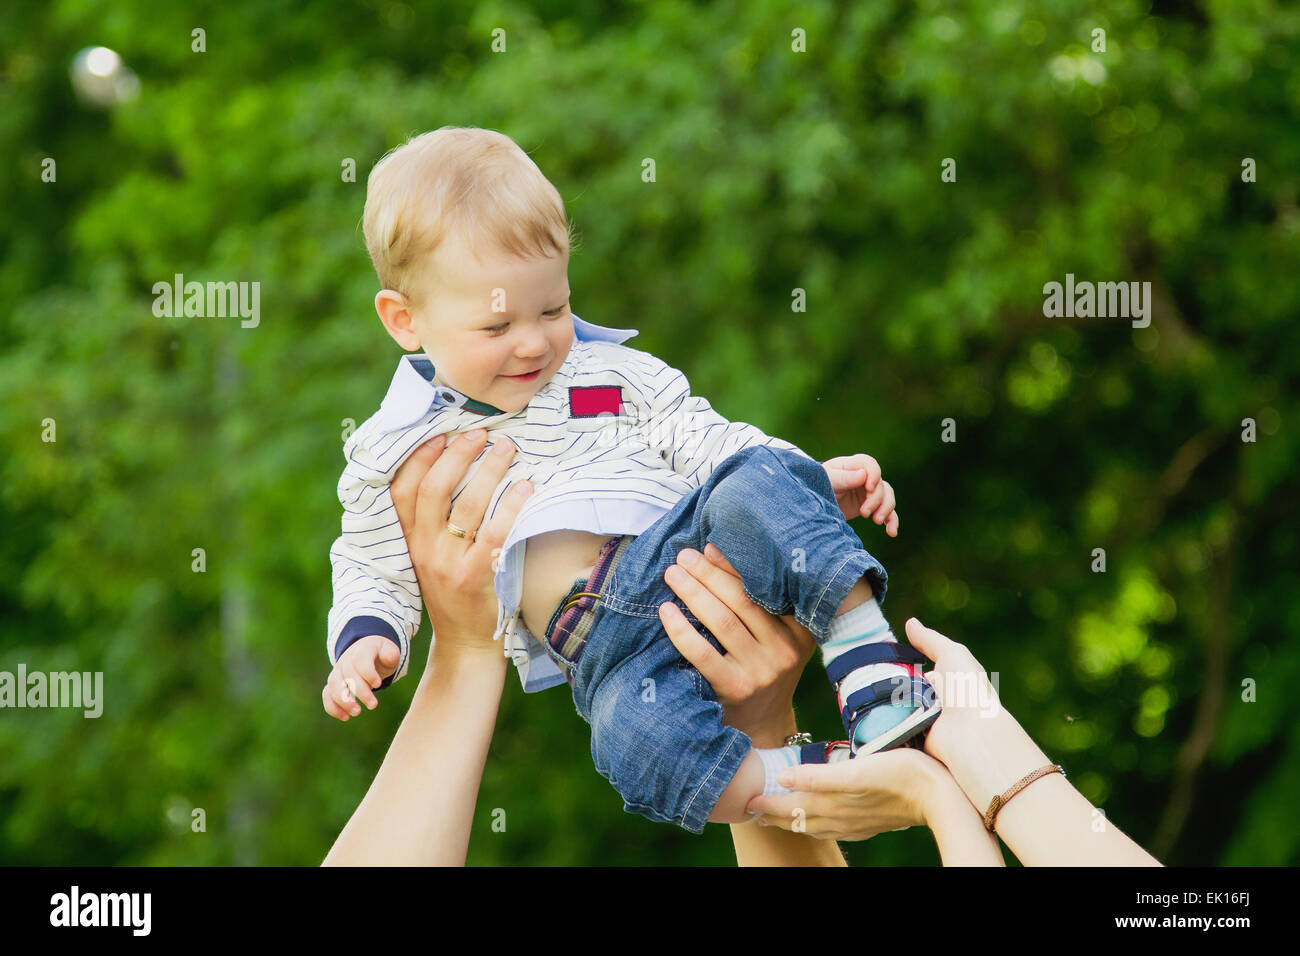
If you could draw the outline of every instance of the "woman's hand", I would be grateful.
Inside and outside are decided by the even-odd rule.
[[[927,627],[914,618],[906,622],[906,633],[912,645],[936,663],[927,675],[944,709],[927,734],[925,750],[943,762],[977,814],[982,815],[993,799],[1030,772],[1051,765],[1051,761],[1001,703],[984,669],[967,647]],[[1098,825],[1103,816],[1062,774],[1051,773],[1027,786],[1004,805],[995,818],[996,831],[1024,865],[1082,866],[1161,865],[1111,821]]]
[[[419,447],[399,469],[391,485],[391,493],[436,639],[433,646],[451,650],[503,652],[489,640],[495,629],[497,603],[493,583],[497,559],[517,515],[533,488],[526,480],[514,483],[504,494],[491,521],[482,521],[494,490],[505,475],[516,450],[508,438],[500,437],[483,457],[476,472],[452,506],[452,494],[485,444],[486,432],[478,428],[446,442],[446,436],[438,436]],[[464,539],[448,532],[448,521],[472,534]]]
[[[681,653],[711,685],[725,711],[725,722],[749,735],[756,747],[782,747],[785,737],[795,732],[792,696],[800,676],[816,645],[812,635],[790,616],[777,617],[752,602],[744,592],[739,576],[720,551],[710,543],[701,554],[685,548],[664,576],[667,583],[727,651],[725,657],[695,629],[672,602],[660,605],[660,618],[670,639]]]
[[[855,757],[838,763],[787,768],[777,779],[796,793],[756,797],[749,803],[749,810],[764,813],[756,822],[828,840],[865,840],[883,832],[918,825],[928,826],[933,833],[944,865],[1003,866],[1004,862],[996,839],[985,830],[980,813],[971,805],[947,769],[935,759],[918,750],[904,747]]]
[[[936,659],[935,669],[924,676],[933,683],[944,709],[927,734],[926,753],[910,748],[899,748],[875,754],[865,754],[840,763],[789,768],[779,775],[777,781],[796,793],[754,798],[747,809],[765,814],[764,823],[790,829],[797,823],[809,834],[829,839],[866,839],[881,832],[917,825],[939,826],[940,817],[953,812],[978,817],[954,775],[966,768],[971,754],[982,750],[972,745],[982,713],[1000,709],[995,692],[977,661],[966,648],[911,620],[907,622],[907,635],[917,649]]]
[[[1047,763],[1043,752],[1023,733],[1005,733],[1015,722],[1002,706],[995,689],[982,666],[967,647],[910,618],[904,628],[910,643],[934,662],[934,668],[923,676],[933,687],[943,710],[928,732],[924,750],[945,764],[976,807],[986,807],[994,795],[1001,793],[1022,775]]]
[[[778,782],[797,792],[755,797],[747,808],[750,812],[764,814],[756,822],[831,840],[863,840],[885,832],[926,824],[942,798],[961,793],[944,767],[937,760],[913,748],[898,748],[831,764],[809,765],[787,768],[778,777]]]

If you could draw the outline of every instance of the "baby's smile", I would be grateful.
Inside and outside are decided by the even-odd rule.
[[[511,375],[501,376],[512,381],[523,383],[535,381],[540,374],[543,368],[539,368],[530,372],[517,375]]]

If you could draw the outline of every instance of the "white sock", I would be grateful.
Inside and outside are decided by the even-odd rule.
[[[758,755],[764,766],[765,776],[763,795],[781,794],[795,792],[790,788],[785,787],[777,781],[777,776],[788,767],[801,765],[802,748],[798,746],[789,746],[780,748],[764,749],[755,748],[753,752]],[[852,757],[848,748],[841,747],[831,752],[828,763],[836,763]]]
[[[764,749],[755,748],[754,752],[758,755],[764,767],[765,779],[762,794],[767,795],[790,793],[792,789],[780,785],[777,781],[778,774],[786,768],[799,765],[800,761],[800,748],[795,745],[778,748]]]

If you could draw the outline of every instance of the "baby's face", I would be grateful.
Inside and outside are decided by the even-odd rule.
[[[481,262],[457,239],[450,236],[434,254],[435,282],[420,290],[413,314],[413,325],[419,335],[421,346],[434,363],[437,383],[447,385],[471,397],[510,412],[522,410],[564,363],[573,342],[573,323],[569,305],[570,290],[567,278],[568,254],[541,259],[522,260],[499,252]]]

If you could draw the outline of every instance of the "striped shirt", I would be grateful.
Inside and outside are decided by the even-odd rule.
[[[506,435],[517,447],[516,456],[490,499],[485,521],[495,513],[502,494],[516,481],[527,478],[536,489],[524,504],[502,548],[494,583],[498,604],[497,637],[517,667],[524,691],[532,692],[565,683],[564,676],[520,618],[526,539],[551,530],[574,529],[603,535],[640,534],[739,448],[762,444],[804,452],[789,442],[768,436],[752,425],[725,420],[703,397],[691,395],[686,377],[654,356],[621,344],[638,332],[599,326],[574,316],[575,336],[570,352],[551,380],[519,412],[484,415],[464,408],[466,395],[434,381],[434,366],[425,354],[403,356],[379,410],[350,436],[344,446],[346,465],[337,488],[343,509],[342,532],[331,549],[334,602],[328,616],[327,648],[332,665],[349,644],[366,635],[385,635],[401,649],[398,669],[382,686],[406,674],[413,638],[421,623],[422,603],[416,575],[388,488],[398,468],[418,446],[436,435],[484,427],[490,440]],[[471,479],[488,447],[480,454],[453,493],[453,501]]]

